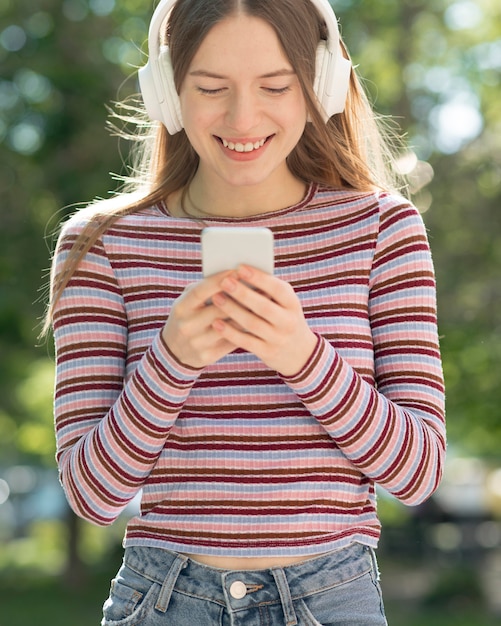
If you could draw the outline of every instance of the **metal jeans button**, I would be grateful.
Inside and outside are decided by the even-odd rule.
[[[231,585],[229,591],[231,596],[235,599],[241,599],[245,597],[247,593],[247,588],[245,583],[241,581],[234,581]]]

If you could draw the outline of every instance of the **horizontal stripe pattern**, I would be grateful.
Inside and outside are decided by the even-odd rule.
[[[292,208],[248,219],[210,220],[215,225],[263,225],[274,230],[276,275],[293,286],[318,340],[315,351],[301,372],[293,377],[281,377],[251,355],[239,350],[212,366],[198,371],[180,364],[162,341],[161,331],[175,300],[189,284],[201,279],[200,235],[203,225],[195,221],[172,218],[162,205],[118,220],[89,251],[63,293],[55,311],[54,328],[57,356],[55,403],[57,454],[61,477],[70,505],[84,518],[101,525],[112,523],[131,499],[142,489],[141,514],[129,521],[125,545],[149,545],[187,552],[232,556],[307,555],[359,541],[376,546],[380,531],[375,495],[376,482],[407,504],[418,504],[430,496],[440,481],[445,448],[444,392],[437,333],[434,273],[424,226],[416,209],[399,195],[341,192],[312,185],[304,201]],[[54,262],[60,268],[86,220],[78,213],[64,227]]]

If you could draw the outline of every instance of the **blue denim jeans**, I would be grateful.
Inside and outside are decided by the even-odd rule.
[[[374,626],[387,625],[383,605],[374,550],[359,543],[289,567],[246,571],[230,571],[205,566],[176,553],[155,548],[132,547],[126,549],[123,564],[112,583],[110,596],[104,604],[102,626]]]

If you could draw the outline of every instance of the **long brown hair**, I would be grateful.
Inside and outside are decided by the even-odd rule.
[[[307,0],[178,0],[170,15],[163,37],[170,49],[176,87],[179,92],[195,53],[210,29],[224,19],[238,12],[263,19],[273,27],[301,85],[309,113],[309,121],[299,142],[287,159],[289,169],[299,179],[340,188],[368,191],[378,188],[395,188],[391,165],[392,152],[356,74],[352,69],[345,111],[334,116],[325,124],[317,107],[313,88],[315,69],[316,49],[320,40],[327,38],[326,26],[316,8]],[[139,131],[135,136],[135,161],[131,175],[120,192],[110,199],[96,202],[86,209],[90,215],[88,223],[74,243],[63,268],[56,274],[52,271],[50,297],[43,333],[49,329],[56,303],[81,260],[101,235],[119,218],[157,204],[174,192],[186,187],[195,175],[198,165],[198,157],[183,130],[171,136],[162,124],[146,122],[144,109],[139,105],[132,107],[124,103],[122,107],[130,112],[126,115],[115,113],[115,117],[124,121],[137,123]],[[341,43],[344,55],[348,56],[345,46]]]

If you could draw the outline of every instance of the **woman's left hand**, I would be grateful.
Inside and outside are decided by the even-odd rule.
[[[242,266],[235,273],[225,277],[221,282],[222,293],[216,294],[213,299],[214,304],[228,316],[226,320],[218,319],[213,322],[213,327],[221,336],[234,345],[256,355],[268,366],[284,376],[293,376],[301,370],[313,352],[318,339],[307,324],[300,302],[290,284],[254,268]]]

